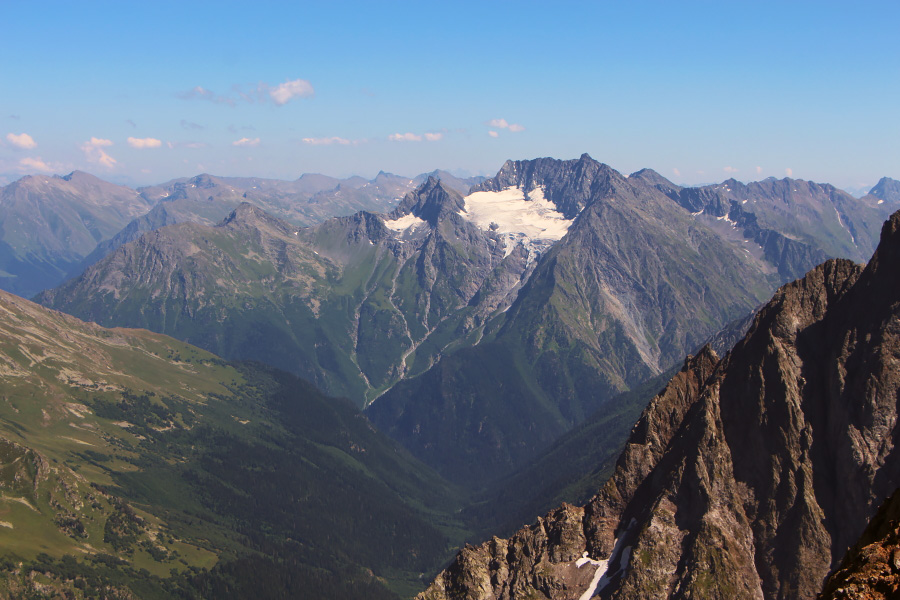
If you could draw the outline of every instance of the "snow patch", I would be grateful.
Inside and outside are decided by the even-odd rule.
[[[726,216],[717,217],[717,220],[722,221],[724,221],[723,220],[732,225],[732,227],[736,227],[736,222],[732,220],[727,216],[729,215],[724,215]]]
[[[424,220],[412,214],[408,214],[397,219],[391,220],[385,220],[384,223],[387,228],[397,232],[402,232],[416,228],[428,224]]]
[[[879,205],[884,203],[884,200],[883,199],[879,199],[877,203]]]
[[[579,568],[588,563],[597,566],[593,577],[588,588],[579,598],[579,600],[588,600],[594,595],[601,580],[604,576],[608,568],[609,559],[603,560],[594,560],[587,557],[587,551],[585,551],[582,557],[576,561],[576,566]]]
[[[546,199],[542,188],[537,188],[527,193],[518,186],[507,188],[499,192],[483,191],[472,193],[464,199],[464,208],[459,214],[483,230],[496,232],[506,244],[506,256],[510,253],[518,242],[526,245],[535,240],[558,241],[566,234],[574,219],[566,219],[553,203]]]
[[[595,593],[602,590],[610,583],[612,579],[626,568],[629,562],[631,553],[631,546],[622,547],[625,538],[636,525],[636,520],[632,518],[627,528],[620,536],[614,540],[614,547],[608,558],[603,560],[594,560],[589,558],[586,550],[581,557],[575,561],[576,567],[580,568],[584,565],[589,563],[597,567],[588,589],[580,596],[578,600],[588,600],[593,597]],[[609,567],[612,561],[616,568],[610,574]]]

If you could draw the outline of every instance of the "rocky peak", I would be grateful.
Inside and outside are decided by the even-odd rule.
[[[611,195],[617,185],[622,185],[625,180],[619,173],[607,165],[597,162],[587,154],[583,154],[579,159],[566,161],[550,158],[542,158],[520,161],[507,161],[496,176],[472,187],[472,191],[500,191],[513,187],[519,187],[527,193],[539,187],[543,190],[544,197],[552,202],[567,219],[572,219],[594,199]]]
[[[884,202],[894,204],[900,204],[900,181],[895,180],[887,177],[882,177],[874,187],[869,192],[870,195]]]
[[[247,202],[243,202],[234,209],[218,226],[233,230],[253,230],[261,232],[266,230],[283,234],[292,234],[297,231],[297,228],[273,216],[257,206]]]
[[[411,214],[426,221],[432,226],[436,226],[439,220],[451,213],[457,213],[464,209],[464,201],[462,196],[457,192],[444,186],[439,178],[430,175],[425,182],[415,190],[406,195],[397,209],[390,214],[391,218],[397,218],[404,215]]]

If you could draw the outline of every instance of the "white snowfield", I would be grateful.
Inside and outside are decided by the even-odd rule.
[[[394,220],[385,220],[384,223],[386,227],[394,231],[401,232],[419,227],[419,226],[427,224],[424,220],[419,218],[412,214],[408,214]]]
[[[472,193],[464,199],[464,208],[459,214],[482,229],[495,231],[505,240],[507,256],[518,242],[527,243],[531,241],[558,241],[566,234],[574,219],[567,219],[558,211],[553,203],[545,199],[542,188],[537,188],[527,193],[519,187],[513,187],[497,192],[484,191]]]

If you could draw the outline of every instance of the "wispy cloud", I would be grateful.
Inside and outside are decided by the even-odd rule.
[[[254,147],[259,145],[261,140],[257,137],[252,139],[245,137],[240,139],[233,142],[232,141],[232,145],[238,147]]]
[[[349,145],[354,143],[353,141],[340,137],[335,136],[331,137],[324,137],[314,138],[312,137],[302,138],[302,142],[309,145],[314,145],[318,146],[323,145]]]
[[[724,166],[723,171],[730,174],[736,173],[740,170],[732,166]]]
[[[308,80],[298,79],[295,80],[287,81],[275,87],[268,90],[268,94],[276,105],[280,106],[285,104],[295,98],[313,97],[314,93],[314,89]]]
[[[25,133],[18,134],[8,133],[5,138],[13,145],[21,149],[32,149],[38,146],[37,144],[29,134]]]
[[[91,162],[97,163],[111,169],[117,164],[117,161],[106,152],[103,148],[114,145],[112,141],[107,139],[93,137],[84,143],[79,147],[85,154],[87,159]]]
[[[165,143],[169,149],[181,148],[198,149],[210,147],[207,143],[190,141],[186,142],[170,142]]]
[[[197,86],[185,92],[181,92],[177,94],[177,97],[187,100],[191,100],[196,99],[209,101],[216,104],[224,104],[233,107],[237,104],[234,99],[229,97],[217,94],[216,93],[201,86]]]
[[[762,174],[763,170],[764,169],[760,166],[756,166],[755,170],[756,170],[757,175]]]
[[[787,177],[791,177],[793,176],[793,172],[791,168],[785,168],[785,174]]]
[[[388,141],[399,142],[422,142],[420,141],[436,142],[442,140],[444,136],[444,132],[427,132],[423,134],[418,134],[410,132],[405,133],[395,133],[388,136]]]
[[[315,91],[311,83],[304,79],[297,79],[286,81],[275,86],[262,82],[248,88],[240,84],[231,85],[231,94],[220,94],[198,85],[187,91],[176,93],[177,97],[187,100],[202,100],[234,107],[239,101],[251,104],[256,103],[263,103],[270,99],[276,106],[281,106],[296,98],[306,98],[314,96]]]
[[[51,172],[55,170],[39,157],[27,157],[19,160],[19,169],[23,171],[34,171]]]
[[[153,138],[141,138],[127,137],[127,143],[132,147],[138,149],[159,148],[162,144],[161,140]]]
[[[681,174],[678,168],[673,168],[672,170],[673,174],[677,177],[681,177]]]
[[[491,130],[489,132],[488,130],[488,135],[493,138],[497,138],[499,137],[499,133],[497,131]]]
[[[125,122],[130,125],[133,127],[131,128],[137,128],[137,126],[135,122],[131,119],[127,119]]]
[[[418,142],[423,140],[422,136],[417,134],[407,132],[402,134],[400,133],[395,133],[388,136],[388,140],[396,142]]]
[[[206,128],[199,124],[182,119],[180,122],[181,128],[188,130],[202,130]]]
[[[526,129],[523,125],[516,123],[509,123],[506,119],[500,118],[497,118],[486,121],[485,124],[489,127],[500,129],[506,129],[511,132],[515,133],[524,131]],[[495,131],[488,134],[492,137],[499,137],[499,132]]]

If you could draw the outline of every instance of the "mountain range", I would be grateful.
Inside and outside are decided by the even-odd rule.
[[[38,297],[42,304],[109,326],[143,327],[178,337],[228,358],[260,360],[302,376],[330,394],[346,396],[364,407],[374,423],[448,478],[469,486],[481,486],[527,463],[560,436],[617,396],[672,366],[730,320],[747,315],[781,283],[798,276],[829,256],[866,256],[875,248],[871,229],[889,210],[872,196],[858,200],[830,186],[788,179],[744,185],[731,181],[703,188],[680,188],[648,169],[627,177],[585,155],[576,160],[508,161],[497,175],[473,187],[466,196],[432,176],[387,213],[361,212],[301,228],[245,203],[216,226],[188,223],[158,229],[118,249],[71,281]]]
[[[464,190],[483,178],[460,179],[442,170],[409,178],[381,172],[372,181],[359,177],[338,179],[321,175],[307,174],[294,181],[254,178],[218,177],[205,174],[138,189],[112,184],[79,170],[63,177],[38,175],[24,177],[0,189],[0,288],[27,297],[76,275],[117,247],[160,227],[182,222],[193,222],[212,225],[220,221],[242,202],[250,202],[297,225],[310,225],[337,215],[351,214],[360,210],[388,210],[394,207],[402,196],[430,175],[441,178],[449,186]]]

